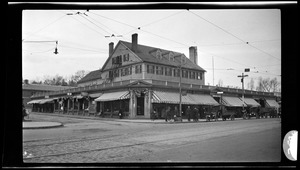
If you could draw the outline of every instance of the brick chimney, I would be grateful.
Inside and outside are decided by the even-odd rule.
[[[132,34],[132,50],[133,52],[137,52],[137,50],[138,46],[137,48],[138,42],[138,34],[136,33],[134,34]]]
[[[24,84],[28,85],[27,84],[29,83],[28,79],[25,79],[24,82]]]
[[[198,61],[197,48],[196,46],[193,46],[189,47],[189,59],[194,63],[198,65]]]
[[[112,54],[114,49],[114,43],[112,42],[110,43],[109,44],[109,58]]]

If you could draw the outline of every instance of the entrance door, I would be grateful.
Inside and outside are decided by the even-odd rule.
[[[137,97],[137,115],[144,115],[144,95],[141,95],[141,97]]]

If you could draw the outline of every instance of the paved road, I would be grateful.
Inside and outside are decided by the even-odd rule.
[[[238,161],[247,162],[279,162],[281,150],[281,122],[278,118],[211,122],[188,123],[176,124],[150,124],[96,120],[76,119],[72,118],[44,117],[40,115],[39,119],[52,120],[58,119],[65,124],[63,128],[49,129],[23,130],[23,148],[26,153],[24,157],[24,162],[63,162],[87,163],[94,162],[98,163],[105,162],[205,162],[209,161],[226,162],[234,162]]]

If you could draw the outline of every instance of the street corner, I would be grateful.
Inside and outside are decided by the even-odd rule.
[[[56,128],[65,126],[62,124],[64,123],[56,122],[39,122],[27,121],[23,121],[23,129],[37,129],[52,128]]]

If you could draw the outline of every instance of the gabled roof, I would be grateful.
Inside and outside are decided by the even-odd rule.
[[[186,64],[182,65],[183,68],[193,69],[206,72],[206,70],[205,70],[196,64],[189,60],[184,54],[177,52],[166,50],[159,48],[142,45],[138,44],[137,48],[137,52],[133,52],[132,49],[132,43],[120,40],[114,49],[113,54],[117,48],[120,44],[122,44],[132,51],[136,56],[142,60],[142,62],[146,62],[150,63],[161,64],[171,66],[175,66],[175,67],[179,65],[181,57],[175,57],[175,60],[169,60],[167,56],[166,58],[164,55],[168,54],[171,52],[176,56],[181,56],[185,57]],[[78,83],[81,83],[89,81],[98,79],[101,77],[101,73],[102,69],[98,70],[96,70],[91,72],[81,79]],[[157,50],[160,50],[162,54],[164,56],[163,57],[158,59],[155,55]],[[109,60],[111,58],[109,57],[104,64],[103,69]]]
[[[81,83],[93,80],[100,79],[101,77],[101,70],[94,70],[96,71],[92,71],[85,76],[76,83]]]
[[[23,90],[27,90],[42,91],[56,91],[63,90],[71,88],[72,88],[74,87],[66,86],[57,86],[53,85],[37,84],[23,84],[22,87]]]
[[[148,62],[152,63],[168,65],[173,66],[178,66],[180,63],[180,57],[175,57],[175,62],[171,60],[171,61],[166,57],[163,56],[161,59],[156,57],[155,56],[155,52],[153,55],[153,52],[157,51],[158,49],[163,53],[161,54],[166,54],[172,52],[173,52],[174,56],[184,55],[186,63],[181,67],[185,68],[194,69],[198,70],[205,71],[204,69],[199,66],[188,59],[184,54],[172,51],[166,50],[159,48],[142,45],[138,44],[137,50],[138,51],[134,53],[144,62]],[[119,42],[123,44],[126,46],[131,49],[132,45],[130,42],[122,41]]]

